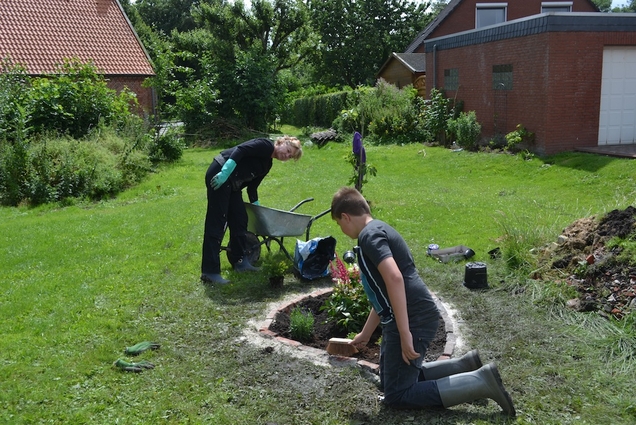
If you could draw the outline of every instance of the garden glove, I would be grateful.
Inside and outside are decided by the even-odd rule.
[[[122,359],[118,359],[113,365],[118,368],[124,371],[130,372],[134,372],[138,373],[143,371],[145,369],[154,369],[155,365],[145,360],[138,362],[128,362]]]
[[[260,205],[260,204],[259,200],[254,200],[256,201],[252,202],[252,204],[257,205],[261,206]]]
[[[127,355],[135,356],[140,354],[149,349],[155,350],[160,348],[160,344],[148,341],[144,341],[134,345],[130,347],[126,347],[124,353]]]
[[[222,186],[227,180],[236,167],[236,162],[231,159],[227,159],[220,172],[218,173],[211,179],[210,184],[213,190],[216,190]]]

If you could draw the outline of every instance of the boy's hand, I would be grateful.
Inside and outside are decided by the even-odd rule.
[[[420,357],[420,354],[415,351],[413,345],[412,335],[409,331],[407,335],[401,336],[401,340],[402,356],[406,364],[410,364],[410,360],[414,360]]]
[[[358,346],[362,346],[367,345],[370,339],[370,338],[362,333],[358,333],[353,339],[350,344]]]

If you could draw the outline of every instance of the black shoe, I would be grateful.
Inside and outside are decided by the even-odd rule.
[[[212,283],[217,284],[223,285],[231,283],[230,282],[230,280],[224,279],[220,274],[216,273],[202,273],[200,279],[204,282]]]

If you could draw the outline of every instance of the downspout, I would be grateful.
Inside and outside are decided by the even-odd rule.
[[[437,46],[435,43],[433,46],[433,88],[437,88]]]

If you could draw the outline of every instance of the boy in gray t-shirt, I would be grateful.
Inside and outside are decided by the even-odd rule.
[[[356,189],[346,187],[339,190],[333,197],[330,213],[345,235],[358,240],[356,251],[363,287],[372,307],[364,327],[351,343],[355,345],[367,344],[377,325],[382,327],[380,366],[381,387],[384,392],[384,403],[390,406],[403,408],[448,407],[482,398],[490,398],[496,401],[507,414],[514,416],[515,412],[511,398],[503,386],[495,364],[483,366],[475,349],[461,358],[423,363],[424,355],[438,328],[439,312],[427,287],[419,275],[407,244],[398,232],[388,224],[372,217],[368,203]]]

